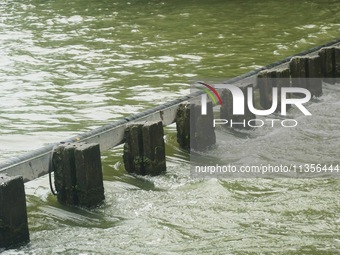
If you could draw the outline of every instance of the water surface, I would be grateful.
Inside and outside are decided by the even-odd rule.
[[[195,80],[218,81],[244,73],[339,37],[339,22],[340,5],[336,0],[292,1],[178,1],[110,1],[20,0],[14,1],[5,0],[0,3],[0,161],[91,129],[189,93],[189,86]],[[25,247],[7,251],[2,254],[337,254],[340,249],[339,229],[339,181],[334,179],[299,180],[295,179],[250,179],[200,180],[189,178],[189,155],[177,147],[175,127],[166,127],[167,158],[168,170],[164,176],[139,178],[127,175],[122,165],[121,146],[103,154],[103,162],[106,198],[105,205],[93,211],[66,208],[59,205],[49,192],[47,177],[26,184],[31,242]],[[328,86],[323,97],[311,103],[310,107],[315,110],[315,118],[301,121],[299,128],[289,131],[282,130],[250,131],[247,139],[230,134],[230,140],[218,145],[225,148],[225,156],[242,164],[259,158],[268,162],[287,160],[301,162],[311,160],[337,163],[339,152],[339,87]],[[232,154],[227,149],[228,145],[236,148]]]

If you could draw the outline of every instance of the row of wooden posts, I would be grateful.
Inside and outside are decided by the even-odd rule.
[[[54,150],[51,165],[54,171],[54,184],[59,202],[64,205],[94,208],[101,204],[105,199],[100,151],[99,144],[72,143],[58,145]],[[322,81],[333,83],[340,77],[340,47],[322,48],[317,56],[296,57],[292,58],[287,68],[281,69],[266,70],[258,74],[258,86],[260,94],[260,103],[264,110],[271,106],[272,88],[282,86],[279,78],[292,80],[289,86],[302,86],[310,91],[313,96],[320,96],[322,92]],[[135,123],[128,126],[125,131],[125,140],[123,156],[124,165],[127,172],[138,175],[158,175],[166,172],[166,167],[164,135],[162,121],[156,122]],[[10,177],[0,174],[0,248],[6,248],[29,241],[29,235],[23,177]],[[185,149],[204,150],[216,142],[216,136],[213,128],[204,128],[212,125],[213,111],[213,104],[208,102],[208,115],[201,115],[201,105],[193,103],[185,103],[178,106],[176,119],[177,131],[177,140],[180,146]],[[245,107],[245,116],[236,116],[232,114],[232,97],[230,91],[223,89],[222,94],[223,104],[220,109],[220,118],[236,121],[240,118],[245,119],[253,119],[256,117]],[[306,82],[295,83],[295,79],[303,79],[305,78],[314,78]],[[277,78],[266,82],[265,78]],[[246,86],[241,89],[246,90]]]

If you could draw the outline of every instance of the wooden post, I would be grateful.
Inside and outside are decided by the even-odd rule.
[[[175,122],[176,122],[177,136],[177,142],[179,143],[180,147],[186,150],[190,151],[190,104],[188,103],[186,104],[180,104],[177,109],[176,117]]]
[[[257,77],[257,82],[260,94],[260,105],[261,105],[263,109],[270,109],[272,105],[272,89],[274,85],[275,85],[273,81],[276,76],[276,71],[274,70],[266,70],[261,72],[260,72]]]
[[[22,177],[9,177],[5,175],[0,175],[0,248],[9,248],[29,241],[29,231],[28,226],[25,193],[23,179]]]
[[[125,168],[127,172],[132,173],[139,175],[146,175],[145,170],[144,172],[143,155],[143,145],[142,128],[143,124],[133,124],[126,128],[125,133],[125,140],[123,158]]]
[[[339,85],[340,81],[340,47],[336,47],[334,50],[335,64],[335,75],[336,81]]]
[[[143,139],[143,151],[144,153],[143,158],[144,170],[148,175],[155,176],[160,174],[166,171],[166,164],[165,149],[164,134],[163,125],[161,121],[157,122],[149,122],[145,123],[142,129]]]
[[[311,93],[312,96],[314,96],[318,97],[322,95],[322,81],[321,76],[322,78],[321,67],[321,58],[318,56],[314,56],[309,58],[308,59],[308,71],[307,69],[308,77],[308,88]]]
[[[204,151],[212,145],[216,143],[216,137],[213,125],[213,119],[214,119],[212,102],[207,102],[207,114],[202,116],[201,111],[201,105],[197,102],[190,102],[192,103],[182,104],[178,106],[176,117],[177,139],[180,146],[184,149],[189,151],[192,149],[196,151]]]
[[[201,110],[201,105],[197,103],[191,103],[190,110],[190,138],[191,136],[190,144],[190,148],[196,151],[204,151],[216,143],[216,137],[213,124],[214,120],[213,105],[210,100],[207,104],[207,111],[206,115],[202,115]]]
[[[55,185],[57,193],[57,198],[60,203],[73,206],[79,206],[89,208],[93,208],[101,204],[105,198],[104,193],[102,169],[99,144],[69,143],[58,147],[53,154],[53,165],[55,180]]]
[[[334,79],[335,73],[334,75],[335,70],[335,66],[334,47],[325,47],[320,50],[319,53],[321,64],[321,69],[323,81],[332,84],[334,83]]]
[[[259,88],[260,94],[260,103],[263,109],[270,109],[272,105],[273,101],[272,100],[273,95],[272,91],[273,87],[277,87],[278,89],[278,102],[277,107],[275,111],[277,112],[281,110],[281,88],[284,87],[289,87],[291,86],[290,81],[290,72],[288,68],[284,68],[286,69],[270,70],[266,70],[261,72],[257,77],[257,83]],[[287,109],[292,106],[288,105]]]
[[[307,57],[296,57],[292,58],[289,64],[290,71],[292,80],[292,87],[299,87],[307,89],[310,91],[312,96],[318,97],[322,95],[322,82],[321,78],[322,74],[322,60],[326,55],[322,57],[317,56]],[[324,70],[328,70],[329,67],[325,66],[323,68],[325,73],[328,73]],[[298,93],[296,96],[300,96]]]
[[[127,172],[136,174],[141,175],[148,175],[155,176],[160,174],[166,171],[165,149],[164,136],[163,126],[161,121],[157,122],[136,123],[131,125],[126,129],[125,134],[125,139],[123,159],[125,168]]]
[[[295,57],[290,60],[289,64],[289,68],[292,80],[292,87],[298,87],[308,89],[308,85],[306,77],[307,78],[308,78],[307,73],[308,62],[308,58],[304,57]]]
[[[277,112],[281,111],[281,89],[284,87],[291,87],[290,72],[289,68],[286,68],[282,69],[278,69],[276,72],[276,77],[274,81],[274,86],[278,88],[278,103],[276,111]],[[290,107],[291,109],[291,105],[289,103],[286,107],[287,111]],[[291,95],[289,94],[288,93],[287,98],[291,98]]]
[[[229,125],[230,126],[234,128],[243,129],[251,129],[251,126],[247,123],[251,120],[256,118],[254,114],[249,110],[247,102],[248,100],[247,91],[247,87],[252,86],[254,85],[250,84],[249,85],[241,87],[240,88],[242,91],[244,95],[244,106],[245,114],[243,115],[234,115],[233,112],[233,98],[232,94],[229,90],[225,89],[222,92],[221,98],[222,98],[223,103],[220,109],[220,118],[228,121]]]

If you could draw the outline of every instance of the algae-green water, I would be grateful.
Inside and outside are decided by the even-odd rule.
[[[0,7],[0,161],[89,130],[187,94],[190,86],[196,80],[221,81],[244,73],[340,37],[340,2],[332,0],[280,1],[268,0],[258,1],[214,0],[210,1],[106,0],[81,1],[51,0],[2,0]],[[1,252],[8,254],[184,254],[306,254],[311,255],[340,254],[340,183],[338,179],[216,179],[198,180],[190,177],[189,155],[178,147],[175,128],[173,124],[165,129],[167,157],[167,173],[157,177],[137,177],[126,174],[122,160],[122,146],[102,154],[106,203],[95,210],[73,209],[59,205],[49,191],[48,178],[44,177],[25,184],[31,241],[28,245]],[[244,165],[259,160],[270,162],[296,162],[315,161],[324,164],[340,164],[340,86],[326,85],[323,96],[308,104],[315,118],[303,119],[297,128],[288,130],[280,127],[246,131],[240,135],[230,132],[225,140],[218,142],[220,156]]]

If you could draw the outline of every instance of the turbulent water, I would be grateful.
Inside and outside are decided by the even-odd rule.
[[[72,1],[4,0],[0,5],[0,161],[96,127],[189,93],[190,84],[195,80],[218,81],[227,79],[332,40],[340,35],[340,4],[336,1],[325,0],[303,1],[167,1]],[[48,179],[44,177],[26,184],[27,201],[31,242],[21,248],[3,251],[3,254],[273,254],[340,254],[340,206],[339,193],[340,183],[338,179],[195,179],[190,177],[189,155],[177,146],[175,126],[166,127],[167,173],[158,177],[132,177],[125,172],[122,162],[122,147],[102,153],[106,204],[96,210],[72,209],[59,205],[49,191]],[[241,132],[224,131],[212,153],[238,165],[262,162],[276,164],[297,163],[340,164],[340,86],[325,84],[324,95],[307,104],[314,117],[302,117],[295,111],[289,113],[300,122],[296,128],[266,128]]]

